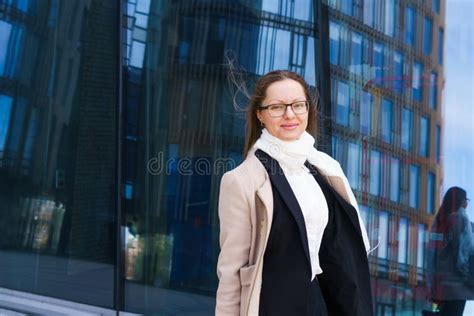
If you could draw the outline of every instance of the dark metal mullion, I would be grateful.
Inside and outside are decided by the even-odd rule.
[[[123,30],[122,21],[124,13],[123,9],[127,0],[118,0],[118,14],[117,19],[118,35],[118,41],[117,45],[118,51],[117,75],[118,77],[116,98],[117,96],[117,107],[116,124],[117,128],[116,141],[117,142],[116,149],[116,211],[116,247],[114,285],[114,300],[113,305],[116,311],[116,315],[118,316],[124,308],[124,296],[125,292],[123,278],[125,256],[124,251],[124,243],[122,230],[124,217],[122,215],[122,195],[123,191],[122,182],[122,145],[123,135],[122,131],[123,109],[123,73],[122,69],[123,57]]]
[[[319,45],[316,44],[318,41],[315,40],[315,52],[318,52],[316,61],[315,62],[317,75],[319,83],[319,109],[322,113],[322,120],[320,120],[321,126],[317,126],[320,132],[320,138],[322,145],[320,149],[331,155],[332,153],[332,144],[331,137],[332,133],[331,108],[331,82],[329,56],[329,14],[328,6],[321,0],[313,0],[314,8],[314,17],[317,18],[317,23],[314,23],[315,33],[315,37],[319,38]]]

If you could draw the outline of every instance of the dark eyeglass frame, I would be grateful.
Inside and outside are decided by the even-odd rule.
[[[277,103],[271,104],[264,106],[260,106],[259,109],[262,110],[269,110],[269,113],[271,117],[279,117],[283,116],[286,112],[288,106],[290,106],[295,114],[300,115],[307,113],[309,110],[309,101],[307,100],[299,100],[301,101],[296,101],[292,103],[287,104],[283,103]],[[281,115],[271,115],[270,112],[269,108],[272,106],[276,106],[277,105],[284,105],[285,107],[285,109]],[[301,113],[297,113],[293,108],[294,104],[300,103],[304,102],[306,106],[306,111]]]
[[[470,199],[466,197],[465,199],[468,203],[470,200]]]

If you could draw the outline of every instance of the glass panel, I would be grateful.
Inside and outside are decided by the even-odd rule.
[[[363,91],[362,94],[361,106],[360,111],[360,130],[362,134],[369,135],[371,132],[372,110],[373,103],[373,99],[371,94],[367,92]]]
[[[417,267],[422,268],[426,267],[425,266],[425,253],[426,231],[426,225],[424,224],[418,224],[418,228],[417,249]]]
[[[400,220],[399,224],[398,241],[398,262],[401,263],[407,263],[408,241],[408,236],[409,230],[408,219],[404,217],[401,217]]]
[[[395,0],[386,0],[385,3],[385,22],[384,33],[389,36],[394,36],[395,24]]]
[[[430,214],[434,214],[435,195],[436,185],[435,174],[431,172],[428,173],[427,182],[427,212]]]
[[[378,249],[378,257],[383,259],[387,259],[388,255],[388,235],[389,217],[388,212],[382,211],[380,211],[379,216],[379,241],[380,243]]]
[[[113,309],[117,242],[117,115],[119,54],[118,49],[117,25],[119,8],[116,1],[37,1],[17,0],[6,2],[13,7],[6,9],[3,1],[0,17],[0,184],[2,188],[0,195],[0,229],[2,236],[0,243],[0,287]]]
[[[338,84],[337,101],[337,105],[336,122],[339,124],[347,126],[349,125],[349,86],[345,83],[339,80]]]
[[[419,178],[420,174],[419,170],[419,166],[414,165],[410,165],[410,169],[409,170],[410,174],[409,179],[410,186],[409,197],[409,206],[413,208],[418,208],[419,206]]]
[[[390,200],[394,202],[398,202],[399,200],[400,184],[400,164],[398,159],[392,157],[391,159],[390,166]]]
[[[341,5],[341,11],[346,14],[351,16],[352,15],[353,5],[353,0],[340,0],[341,2],[340,7]]]
[[[364,12],[363,19],[364,23],[370,26],[373,26],[374,20],[374,10],[375,0],[365,0],[364,3]]]
[[[429,119],[425,117],[421,117],[420,120],[420,144],[419,153],[421,156],[428,157],[429,155],[429,143],[430,145],[429,136],[429,130],[430,128]]]
[[[413,66],[412,79],[412,88],[413,100],[421,102],[422,100],[422,84],[423,68],[422,64],[418,62],[414,62]]]
[[[401,142],[401,147],[405,150],[411,150],[412,145],[413,123],[413,113],[410,109],[404,108],[402,110],[402,115]]]
[[[438,32],[438,64],[441,65],[443,64],[443,58],[444,40],[444,33],[443,29],[440,28]]]
[[[429,103],[429,107],[432,109],[436,109],[437,105],[437,74],[434,72],[432,72],[430,78],[430,86]]]
[[[380,177],[381,159],[380,152],[373,150],[371,151],[370,162],[370,194],[378,196],[380,193]]]
[[[360,146],[356,144],[352,143],[348,143],[348,155],[347,176],[350,184],[353,189],[359,190],[360,186]]]
[[[362,37],[359,33],[353,32],[352,34],[352,38],[351,55],[349,68],[350,72],[351,72],[358,75],[362,75]]]
[[[441,146],[441,129],[439,125],[437,125],[436,128],[436,158],[438,163],[440,162]]]
[[[405,80],[404,75],[404,59],[403,55],[399,52],[394,52],[394,73],[393,84],[393,88],[396,92],[401,93],[403,90]]]
[[[383,45],[379,43],[374,43],[373,50],[373,64],[375,75],[374,83],[380,85],[383,83],[384,69]]]
[[[330,59],[330,63],[335,65],[339,64],[339,60],[340,32],[340,25],[331,21],[330,20],[329,26],[330,46],[329,45]]]
[[[409,6],[407,6],[405,10],[405,43],[411,46],[413,46],[415,41],[415,36],[416,32],[415,23],[416,16],[415,12],[413,8]]]
[[[433,23],[431,19],[425,17],[424,21],[423,46],[423,51],[425,55],[427,55],[431,54],[432,46],[432,35],[433,37],[432,31],[432,27]]]
[[[393,104],[390,100],[382,99],[381,125],[382,129],[382,134],[381,132],[382,139],[384,142],[389,143],[391,142],[392,122],[392,110]]]
[[[432,0],[432,8],[434,12],[439,14],[440,12],[440,0]]]

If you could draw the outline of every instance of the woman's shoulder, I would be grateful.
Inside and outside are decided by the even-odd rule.
[[[241,183],[245,186],[250,187],[261,185],[265,180],[267,176],[266,170],[262,164],[252,151],[247,156],[237,167],[224,173],[223,178],[231,178]]]

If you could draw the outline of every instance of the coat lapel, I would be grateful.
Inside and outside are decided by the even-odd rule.
[[[324,175],[314,166],[307,161],[305,164],[316,179],[320,185],[325,185],[333,194],[336,198],[339,203],[343,206],[342,208],[346,213],[352,223],[355,227],[358,232],[362,235],[357,214],[357,212],[350,202],[350,200],[345,188],[342,180],[338,177],[329,177]]]
[[[298,227],[300,236],[308,263],[311,264],[308,245],[306,228],[302,211],[296,198],[282,170],[277,161],[261,150],[260,149],[255,152],[255,156],[261,161],[268,173],[272,184],[278,191],[290,211],[296,222]]]

